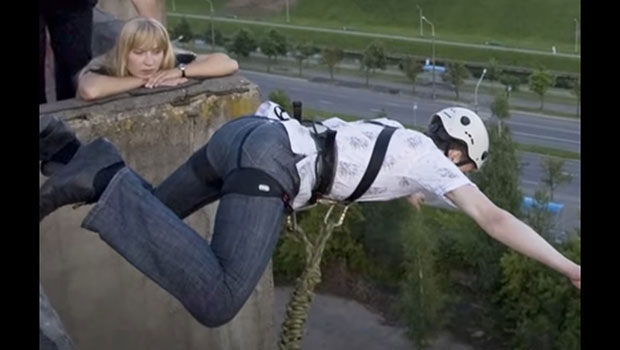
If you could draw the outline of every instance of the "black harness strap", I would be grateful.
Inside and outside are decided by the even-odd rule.
[[[389,142],[394,132],[397,128],[386,125],[379,135],[375,144],[373,150],[369,163],[363,176],[359,184],[350,196],[344,200],[346,202],[353,202],[363,195],[368,189],[374,181],[383,163]]]
[[[284,203],[286,213],[290,213],[293,211],[290,202],[292,198],[291,194],[287,193],[277,180],[261,169],[242,167],[241,160],[243,151],[243,147],[249,136],[264,124],[259,123],[248,130],[243,137],[239,148],[239,152],[237,158],[237,168],[225,175],[222,188],[222,195],[233,193],[242,194],[251,196],[272,197],[280,197]]]
[[[312,194],[308,204],[314,204],[321,197],[329,192],[333,183],[335,168],[335,138],[337,131],[328,129],[319,134],[310,132],[317,146],[318,154],[315,167],[316,177],[316,184],[312,191]]]

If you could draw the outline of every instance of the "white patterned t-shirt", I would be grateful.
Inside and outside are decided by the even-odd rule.
[[[397,128],[390,140],[382,166],[377,176],[367,191],[355,201],[385,201],[418,193],[424,193],[426,205],[454,207],[450,200],[445,197],[446,193],[465,185],[474,185],[435,145],[432,140],[422,133],[404,128],[399,122],[381,117],[372,121]],[[343,201],[352,194],[359,183],[368,165],[377,137],[384,127],[365,121],[346,122],[335,116],[322,122],[324,126],[337,131],[335,142],[336,148],[336,162],[335,177],[330,191],[324,198],[339,201]],[[304,156],[296,165],[300,179],[300,189],[292,204],[293,210],[304,207],[310,198],[312,189],[315,185],[316,177],[314,172],[317,155],[316,146],[308,129],[292,118],[280,106],[270,101],[266,101],[258,109],[255,115],[281,122],[286,128],[293,152]]]
[[[442,206],[448,205],[454,207],[453,203],[445,197],[445,194],[462,186],[473,184],[436,146],[432,140],[422,133],[404,128],[400,123],[382,117],[373,121],[397,128],[390,140],[382,166],[371,186],[357,201],[385,201],[414,194],[419,192],[424,193],[426,204]],[[325,198],[341,201],[351,195],[359,183],[368,165],[377,137],[384,127],[367,121],[346,122],[338,118],[330,118],[322,124],[337,131],[335,143],[337,151],[335,176],[331,191]]]

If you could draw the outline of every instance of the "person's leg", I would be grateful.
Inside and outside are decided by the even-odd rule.
[[[277,242],[284,206],[279,198],[254,197],[231,194],[224,196],[219,203],[211,245],[143,187],[130,169],[124,168],[115,176],[97,204],[84,220],[82,227],[98,233],[102,239],[135,267],[179,300],[198,321],[207,326],[214,327],[224,324],[234,317],[258,282]]]
[[[77,73],[88,64],[92,57],[92,51],[91,46],[93,11],[92,7],[86,7],[80,10],[64,11],[56,11],[53,16],[48,17],[47,23],[54,55],[55,69],[56,99],[60,100],[72,98],[76,97],[77,81]]]
[[[198,150],[184,163],[155,188],[153,192],[155,196],[182,219],[197,210],[221,197],[221,191],[224,177],[231,171],[239,166],[238,149],[245,139],[246,135],[258,125],[264,124],[266,120],[250,117],[242,117],[229,122],[219,129],[212,137],[209,143]],[[251,145],[255,148],[261,148],[263,145]],[[288,142],[280,137],[279,142]],[[260,168],[260,164],[253,166]],[[277,134],[282,134],[280,129]]]
[[[41,162],[41,171],[43,175],[48,176],[55,172],[71,160],[81,145],[81,143],[77,138],[74,131],[60,118],[54,115],[45,115],[40,117],[39,146],[39,159]]]
[[[194,153],[191,157],[170,175],[159,185],[154,189],[153,193],[157,198],[180,218],[182,219],[188,216],[197,210],[221,197],[222,180],[210,163],[207,158],[206,151],[207,146],[205,145]]]
[[[46,23],[43,14],[39,12],[39,73],[39,104],[43,104],[47,102],[46,99],[45,72],[46,34]]]
[[[79,203],[91,203],[96,202],[111,179],[119,169],[124,168],[124,162],[117,148],[106,139],[99,138],[85,146],[81,146],[68,163],[55,171],[41,187],[39,193],[39,199],[40,221],[57,209],[65,205]],[[143,186],[151,186],[143,182]]]
[[[92,201],[102,184],[106,187],[97,203],[85,219],[82,226],[100,234],[101,238],[133,265],[178,299],[198,321],[208,326],[219,326],[233,318],[245,302],[261,277],[275,247],[280,230],[285,206],[281,196],[267,197],[248,194],[229,193],[223,196],[219,204],[211,245],[188,226],[147,188],[143,180],[129,168],[116,169],[120,156],[113,146],[104,140],[97,140],[81,148],[72,160],[49,179],[42,187],[41,205],[45,214],[64,204]],[[259,169],[274,180],[273,187],[282,189],[291,197],[296,193],[299,181],[295,165],[297,158],[291,151],[285,129],[279,124],[273,125],[257,119],[248,120],[223,127],[212,139],[207,148],[208,157],[217,173],[227,174],[240,167]],[[109,177],[111,181],[97,183],[97,179]],[[229,185],[225,175],[223,187]]]
[[[197,320],[207,326],[214,327],[224,324],[234,317],[245,302],[260,279],[277,243],[285,208],[283,200],[279,197],[264,197],[245,194],[229,193],[221,198],[216,216],[214,231],[210,244],[181,220],[175,213],[144,187],[133,171],[125,167],[117,173],[107,187],[97,204],[85,219],[82,225],[86,229],[99,233],[102,239],[138,269],[178,299]],[[266,127],[250,136],[238,130],[250,130],[244,124],[236,128],[226,128],[211,140],[207,148],[209,157],[218,173],[227,174],[240,163],[242,167],[258,167],[275,179],[287,193],[294,195],[298,181],[295,165],[296,157],[290,150],[286,133],[281,125]],[[247,141],[243,149],[239,149],[240,141]]]

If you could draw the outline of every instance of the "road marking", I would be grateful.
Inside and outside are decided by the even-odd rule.
[[[517,132],[513,131],[512,133],[515,135],[543,139],[547,140],[563,142],[575,144],[580,144],[580,141],[576,141],[572,140],[559,138],[548,136],[537,135],[528,133]]]
[[[539,125],[535,125],[536,129],[542,129],[556,131],[560,131],[568,133],[571,133],[579,135],[580,134],[580,130],[573,130],[557,127],[552,127]],[[532,123],[527,123],[512,121],[507,121],[506,124],[511,125],[516,125],[529,127],[533,127]]]

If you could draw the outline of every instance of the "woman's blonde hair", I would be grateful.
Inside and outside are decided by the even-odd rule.
[[[98,66],[103,67],[112,75],[121,77],[130,75],[127,66],[128,57],[130,52],[135,49],[144,50],[163,50],[163,58],[160,70],[173,68],[175,63],[175,58],[173,50],[167,30],[161,23],[154,19],[145,17],[135,17],[126,22],[121,31],[114,47],[103,57],[94,58],[89,66]]]

